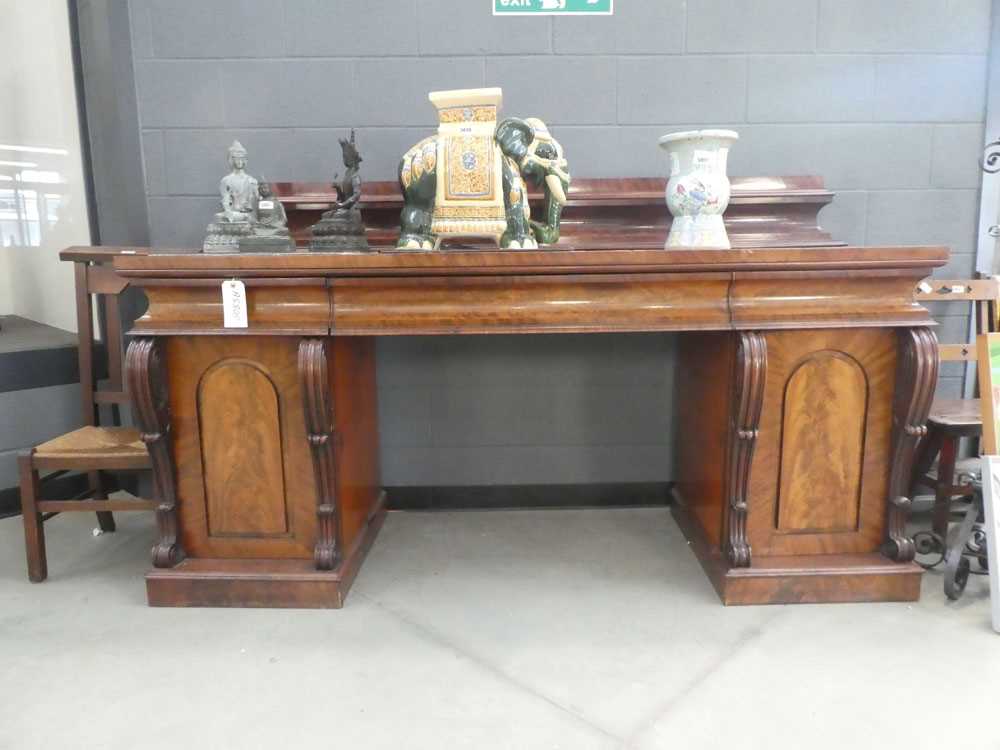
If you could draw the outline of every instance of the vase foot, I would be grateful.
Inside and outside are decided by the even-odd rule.
[[[693,247],[711,249],[730,249],[731,245],[725,227],[722,215],[716,214],[701,214],[693,216],[677,216],[673,218],[670,231],[665,244],[665,248]]]

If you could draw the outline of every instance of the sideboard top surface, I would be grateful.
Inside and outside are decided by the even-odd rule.
[[[364,253],[316,253],[303,251],[279,254],[204,254],[194,250],[152,250],[148,248],[105,248],[121,275],[134,278],[215,278],[237,275],[241,277],[461,276],[583,274],[787,272],[834,271],[862,273],[880,270],[898,270],[927,275],[948,260],[948,248],[937,246],[900,247],[756,248],[720,250],[584,247],[570,249],[518,251],[506,250],[397,251],[386,248]],[[94,248],[76,247],[65,250],[62,257],[68,259],[93,253]]]

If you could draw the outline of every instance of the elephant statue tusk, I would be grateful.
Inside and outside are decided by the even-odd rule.
[[[545,182],[555,201],[560,205],[566,205],[567,199],[563,187],[561,179],[555,174],[550,174],[545,177]]]

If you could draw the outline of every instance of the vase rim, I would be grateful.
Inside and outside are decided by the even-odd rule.
[[[694,130],[671,133],[661,136],[658,140],[659,145],[663,146],[684,140],[713,139],[722,139],[734,141],[739,139],[739,135],[736,131],[724,129],[704,129],[702,130]]]

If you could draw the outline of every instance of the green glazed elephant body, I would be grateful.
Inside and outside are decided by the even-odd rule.
[[[506,118],[497,124],[493,139],[496,160],[499,164],[504,218],[493,223],[495,230],[467,232],[467,236],[492,236],[503,249],[531,249],[558,241],[561,214],[571,180],[561,146],[549,133],[544,123],[537,119]],[[457,233],[436,231],[435,226],[441,227],[438,192],[440,188],[439,171],[448,168],[441,153],[439,134],[421,141],[406,152],[399,165],[400,184],[404,198],[398,247],[408,249],[438,249],[443,238],[461,236]],[[544,191],[544,215],[541,221],[531,219],[526,187],[528,183]],[[477,166],[475,157],[465,153],[467,170]]]

